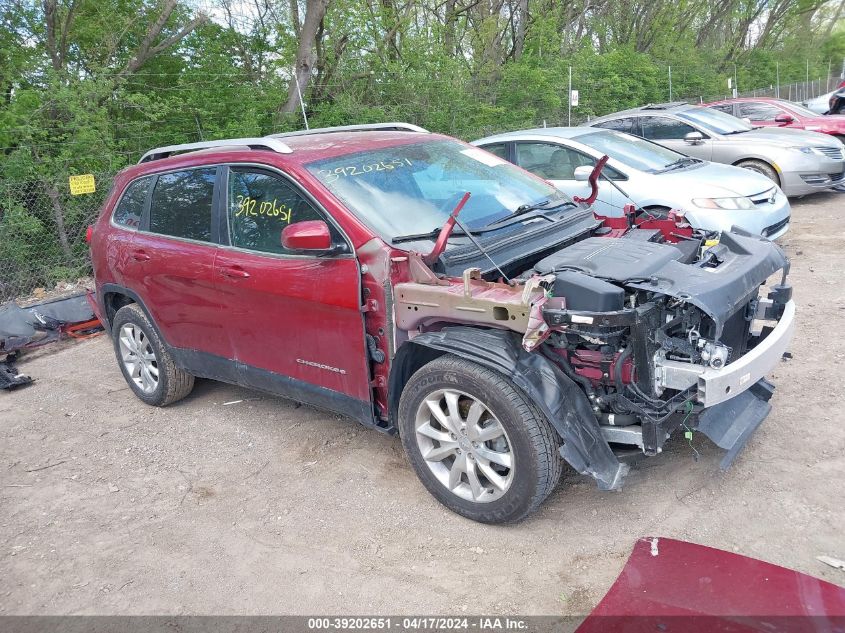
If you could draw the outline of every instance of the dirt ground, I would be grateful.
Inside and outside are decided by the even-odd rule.
[[[559,487],[535,515],[517,526],[497,527],[472,523],[445,510],[423,489],[405,460],[399,441],[322,412],[232,386],[201,380],[190,398],[165,410],[148,407],[135,398],[124,383],[107,337],[52,348],[22,359],[20,369],[37,379],[32,386],[0,395],[0,614],[585,614],[600,599],[620,571],[638,536],[670,536],[745,554],[845,585],[845,573],[817,562],[818,554],[845,558],[844,429],[840,412],[845,408],[845,250],[844,195],[822,194],[794,202],[793,228],[783,241],[789,253],[800,320],[792,354],[775,372],[774,409],[729,472],[718,472],[719,450],[696,434],[699,461],[681,436],[674,439],[663,454],[635,467],[621,493],[599,492],[591,480],[567,470]]]

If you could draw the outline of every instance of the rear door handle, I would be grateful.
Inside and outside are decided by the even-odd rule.
[[[221,275],[231,278],[238,279],[249,278],[250,274],[238,266],[234,266],[221,269]]]
[[[132,253],[133,259],[140,262],[143,261],[149,261],[151,258],[149,254],[142,250],[137,250]]]

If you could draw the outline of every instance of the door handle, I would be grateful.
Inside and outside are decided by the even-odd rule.
[[[250,278],[250,275],[248,272],[237,266],[229,267],[221,269],[221,275],[231,278],[238,279]]]
[[[140,262],[145,261],[149,261],[151,258],[149,254],[142,250],[137,250],[132,253],[132,259]]]

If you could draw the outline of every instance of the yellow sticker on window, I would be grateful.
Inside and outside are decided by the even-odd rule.
[[[80,175],[70,176],[69,179],[70,191],[72,195],[89,194],[95,192],[95,182],[93,173]]]

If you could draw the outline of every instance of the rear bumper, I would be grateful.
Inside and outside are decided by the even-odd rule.
[[[784,312],[774,329],[754,348],[738,359],[718,369],[674,361],[662,361],[656,368],[656,382],[659,387],[683,390],[697,385],[696,400],[705,407],[711,407],[735,398],[753,386],[777,365],[793,339],[795,324],[795,304],[791,299],[784,307]]]
[[[104,318],[104,313],[99,302],[97,292],[88,290],[86,293],[86,298],[88,303],[92,309],[96,318],[100,321],[107,333],[110,333],[110,325],[107,319]]]

